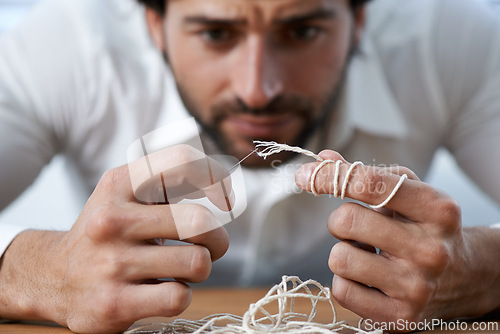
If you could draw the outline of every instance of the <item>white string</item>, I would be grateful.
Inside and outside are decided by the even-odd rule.
[[[315,183],[318,172],[327,164],[331,163],[335,163],[335,161],[331,160],[323,160],[315,169],[311,177],[311,192],[316,196],[320,196],[316,189]]]
[[[276,143],[277,142],[254,141],[256,149],[265,148],[261,151],[257,151],[257,154],[265,159],[271,155],[286,151],[302,154],[313,158],[320,162],[321,162],[315,169],[312,174],[310,183],[311,187],[311,191],[315,196],[319,196],[320,194],[317,190],[315,185],[317,176],[320,170],[326,165],[330,163],[335,163],[334,180],[334,185],[333,194],[335,198],[339,197],[338,191],[340,172],[341,160],[334,161],[332,160],[325,160],[312,152],[299,147]],[[389,196],[380,205],[368,205],[373,209],[378,209],[386,206],[393,198],[397,193],[404,182],[408,178],[407,174],[403,174]],[[349,179],[355,167],[360,165],[364,165],[362,162],[358,161],[352,164],[346,173],[341,192],[341,199],[344,199]]]
[[[320,162],[325,160],[318,155],[308,150],[306,150],[296,146],[290,146],[286,144],[281,144],[274,142],[257,141],[253,141],[256,149],[262,149],[261,151],[257,151],[257,154],[261,157],[265,159],[269,156],[285,151],[293,152],[297,153],[311,157]]]
[[[342,161],[341,160],[337,160],[335,165],[334,184],[334,189],[333,194],[334,192],[334,197],[337,198],[339,197],[338,193],[338,189],[340,172],[340,166],[342,163]]]
[[[344,329],[350,329],[360,334],[379,334],[383,331],[374,331],[368,332],[358,328],[350,326],[344,321],[337,321],[336,311],[331,299],[330,289],[313,280],[301,281],[297,276],[283,276],[281,282],[270,289],[265,296],[255,303],[250,305],[243,317],[225,313],[211,315],[197,321],[178,319],[169,324],[160,323],[147,325],[129,330],[124,334],[166,334],[191,333],[195,334],[208,333],[212,334],[225,333],[241,333],[250,334],[273,333],[327,333],[338,332]],[[314,322],[318,309],[319,302],[329,303],[332,313],[332,321],[327,324],[318,323]],[[295,312],[295,302],[299,297],[311,301],[311,311],[307,314]],[[278,302],[278,314],[271,314],[265,307],[274,302]]]
[[[407,174],[403,174],[400,178],[397,184],[390,195],[388,197],[385,201],[378,205],[370,205],[370,207],[374,209],[378,209],[386,206],[392,199],[396,194],[399,189],[402,185],[404,181],[408,178]]]
[[[364,165],[361,161],[357,161],[353,163],[348,170],[344,180],[342,189],[341,194],[341,199],[343,200],[345,197],[345,195],[350,176],[354,169],[356,167],[359,165]]]

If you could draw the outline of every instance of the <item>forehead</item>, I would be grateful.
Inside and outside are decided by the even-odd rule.
[[[257,20],[266,22],[280,20],[310,12],[321,10],[330,11],[334,12],[335,10],[344,9],[348,6],[348,0],[169,0],[168,11],[175,11],[175,15],[190,16],[204,16],[214,18],[241,20]]]

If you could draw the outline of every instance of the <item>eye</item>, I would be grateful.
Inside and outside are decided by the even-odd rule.
[[[317,37],[320,32],[320,28],[314,26],[306,25],[299,25],[301,26],[296,26],[289,29],[287,33],[289,38],[294,41],[303,42],[310,41]]]
[[[207,42],[211,44],[221,44],[226,43],[230,41],[234,38],[234,33],[228,29],[220,28],[209,28],[211,29],[207,29],[200,32],[199,33],[203,39]]]

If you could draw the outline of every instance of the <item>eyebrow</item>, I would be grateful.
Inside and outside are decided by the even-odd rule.
[[[296,24],[308,21],[322,19],[329,19],[336,16],[335,10],[321,8],[305,14],[300,14],[280,19],[275,20],[274,25],[288,24]],[[229,19],[213,17],[209,17],[204,15],[199,15],[197,16],[189,16],[184,19],[185,24],[213,25],[235,25],[242,26],[247,24],[247,19]]]
[[[187,17],[184,19],[184,23],[187,24],[213,25],[244,25],[248,22],[244,19],[232,19],[214,18],[202,15],[198,16],[193,16]]]
[[[296,24],[313,20],[324,19],[329,19],[335,17],[337,13],[332,9],[320,8],[309,13],[295,15],[288,17],[276,20],[274,24]]]

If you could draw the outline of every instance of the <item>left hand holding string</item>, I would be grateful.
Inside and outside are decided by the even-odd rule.
[[[433,318],[447,319],[464,316],[477,316],[498,308],[498,257],[491,253],[488,244],[494,245],[498,249],[499,232],[485,227],[466,230],[461,226],[461,209],[455,200],[446,194],[419,180],[413,172],[403,167],[384,167],[357,166],[349,178],[345,196],[375,206],[387,199],[404,173],[409,177],[384,209],[374,210],[355,203],[346,203],[332,213],[328,221],[328,229],[333,236],[340,240],[330,252],[329,267],[335,275],[332,284],[332,294],[340,304],[363,317],[379,322],[396,322],[400,318],[414,323]],[[315,182],[316,191],[320,194],[333,194],[335,164],[327,164],[318,173]],[[296,183],[302,190],[311,191],[311,176],[319,162],[305,164],[296,173]],[[341,188],[349,165],[337,152],[324,151],[319,154],[324,159],[341,160],[339,182]],[[379,248],[379,254],[354,246],[353,241]]]

